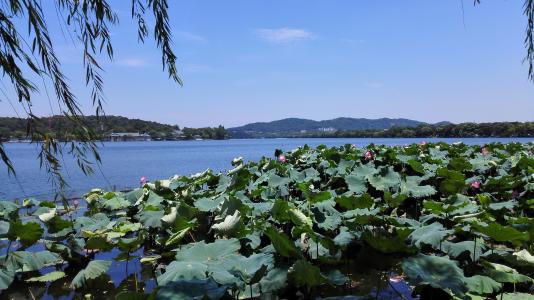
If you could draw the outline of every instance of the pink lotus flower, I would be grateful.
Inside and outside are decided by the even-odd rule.
[[[486,147],[482,147],[481,152],[481,154],[485,156],[489,154],[490,153],[489,151]]]
[[[471,187],[475,189],[479,189],[481,185],[480,181],[474,181],[471,183]]]
[[[79,202],[77,199],[73,201],[73,204],[75,208],[79,206]]]
[[[144,176],[143,175],[140,179],[140,184],[141,186],[145,185],[148,181],[146,177]]]
[[[426,141],[422,141],[421,140],[420,145],[424,145],[423,146],[427,144],[427,142]]]
[[[366,159],[368,160],[373,159],[373,153],[369,150],[365,152],[365,159]]]
[[[282,154],[278,156],[278,161],[282,163],[285,163],[286,162],[286,158],[285,155]]]

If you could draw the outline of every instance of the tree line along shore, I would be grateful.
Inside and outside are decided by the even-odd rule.
[[[338,130],[334,128],[327,131],[310,130],[265,132],[253,131],[234,131],[221,125],[217,127],[191,128],[148,121],[117,116],[86,116],[83,121],[93,130],[93,136],[95,140],[113,140],[117,141],[132,140],[173,140],[214,139],[219,140],[231,138],[352,138],[429,138],[433,137],[448,138],[491,137],[534,137],[534,122],[506,122],[445,124],[422,124],[415,126],[395,126],[385,129],[368,129]],[[40,140],[39,133],[44,133],[59,140],[71,140],[75,139],[76,124],[64,116],[43,117],[36,121],[28,122],[28,119],[11,117],[0,117],[0,142],[27,140],[32,139],[28,134],[30,126],[33,132],[33,140]]]

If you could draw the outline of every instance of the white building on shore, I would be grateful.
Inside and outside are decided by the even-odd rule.
[[[127,132],[122,133],[118,132],[120,133],[111,133],[109,137],[110,137],[110,141],[116,142],[117,141],[150,141],[151,139],[150,135],[149,135],[145,133],[138,133],[140,132],[135,133]]]

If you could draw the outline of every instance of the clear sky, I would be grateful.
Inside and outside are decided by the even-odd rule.
[[[142,45],[137,44],[136,25],[130,19],[130,1],[115,1],[114,6],[119,11],[120,25],[112,30],[115,49],[115,61],[103,63],[105,69],[106,113],[193,127],[223,125],[230,127],[257,121],[267,121],[290,117],[298,117],[320,120],[338,117],[393,118],[400,117],[432,122],[446,120],[454,122],[477,121],[534,121],[534,83],[527,80],[527,65],[522,65],[526,19],[522,14],[522,1],[486,0],[474,8],[472,0],[462,0],[436,1],[420,0],[392,1],[334,0],[330,1],[296,0],[170,1],[170,17],[183,88],[172,82],[162,70],[160,54],[152,42]],[[87,114],[92,112],[88,89],[84,88],[80,46],[63,37],[53,17],[49,23],[54,30],[55,43],[70,81]],[[51,110],[44,92],[34,98],[36,112],[40,115],[51,115]],[[0,105],[1,115],[16,115],[5,100]]]

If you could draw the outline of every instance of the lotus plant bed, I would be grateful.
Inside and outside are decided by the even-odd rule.
[[[319,298],[370,299],[532,299],[534,270],[534,144],[489,144],[485,146],[468,146],[464,144],[423,143],[396,147],[370,145],[366,148],[320,146],[314,149],[306,146],[285,153],[277,149],[274,157],[250,163],[238,158],[231,163],[236,168],[224,173],[205,172],[189,176],[175,176],[169,179],[145,183],[143,187],[129,192],[107,192],[97,189],[86,194],[80,203],[58,203],[28,199],[24,203],[0,202],[0,291],[0,297],[21,296],[39,298],[44,296],[73,298],[162,299],[315,299]]]

